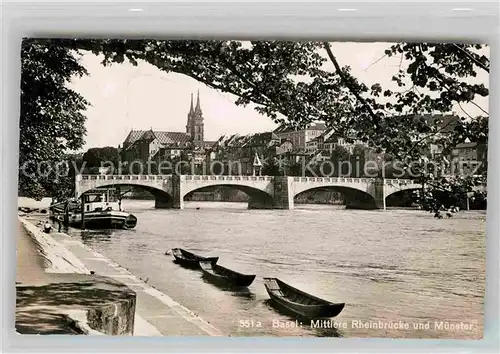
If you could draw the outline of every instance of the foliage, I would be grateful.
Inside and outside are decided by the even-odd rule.
[[[105,56],[102,64],[121,63],[127,60],[134,64],[141,60],[148,62],[165,71],[185,74],[215,89],[233,94],[237,105],[252,104],[257,111],[280,123],[295,127],[303,127],[314,121],[322,121],[349,143],[359,140],[370,145],[377,152],[383,152],[407,165],[420,161],[430,143],[439,144],[445,152],[466,139],[482,142],[487,138],[487,111],[483,109],[484,117],[471,117],[464,111],[454,127],[445,133],[440,119],[427,119],[421,115],[449,112],[455,104],[473,103],[476,97],[489,95],[488,89],[482,84],[470,83],[480,70],[489,72],[489,58],[479,53],[484,47],[480,45],[442,43],[399,43],[386,50],[386,56],[400,56],[405,64],[392,79],[400,89],[394,92],[376,83],[366,85],[353,76],[348,66],[341,67],[328,42],[248,41],[213,41],[99,40],[38,40],[34,48],[54,47],[64,59],[69,49],[91,51]],[[434,176],[421,176],[432,195],[434,190],[451,196],[455,195],[455,184],[470,192],[471,185],[461,178],[450,178],[446,183]],[[69,79],[68,73],[82,73],[84,69],[75,64],[61,74],[62,79]],[[77,128],[74,135],[83,136],[82,121],[63,125]],[[72,145],[78,146],[78,139],[73,139]],[[75,107],[83,108],[83,101]]]
[[[85,117],[82,113],[86,108],[88,104],[82,96],[66,87],[66,83],[74,76],[82,76],[87,72],[69,48],[61,46],[56,42],[41,43],[31,40],[24,40],[21,49],[21,95],[19,173],[19,190],[21,194],[39,199],[46,195],[51,195],[60,191],[54,181],[58,172],[57,168],[63,169],[64,154],[69,150],[76,150],[84,144],[85,126],[84,128]]]
[[[120,161],[120,156],[118,148],[107,146],[109,147],[97,148],[91,148],[84,153],[83,159],[86,163],[86,167],[101,167],[106,161],[108,164],[112,164],[116,169],[119,165]]]
[[[280,163],[274,158],[269,158],[264,161],[261,171],[261,174],[265,176],[281,176],[285,174],[284,170],[284,166],[280,166]]]
[[[83,159],[81,154],[66,154],[62,157],[63,163],[63,167],[58,175],[57,179],[53,180],[47,189],[51,190],[51,194],[54,199],[59,200],[63,200],[70,196],[74,195],[75,189],[75,179],[78,172],[85,170],[86,163]]]

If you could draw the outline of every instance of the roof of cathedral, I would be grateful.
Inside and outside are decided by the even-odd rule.
[[[131,130],[131,131],[123,143],[127,144],[131,144],[137,141],[142,140],[152,140],[156,138],[160,143],[165,144],[188,141],[190,140],[189,134],[182,132],[152,131],[154,130]]]
[[[132,144],[141,139],[141,138],[144,134],[147,131],[141,130],[131,130],[127,137],[126,138],[123,144],[125,145],[128,144]]]
[[[176,146],[183,147],[187,145],[192,142],[193,145],[198,148],[206,148],[211,147],[217,142],[213,141],[191,141],[190,135],[186,133],[180,132],[154,131],[152,130],[132,130],[124,141],[123,145],[126,150],[133,146],[136,142],[141,141],[151,141],[157,139],[160,144],[166,147],[171,146]]]
[[[185,143],[191,141],[191,138],[189,134],[181,132],[172,132],[158,131],[153,133],[155,134],[155,135],[161,144],[169,145],[170,144],[174,144],[178,142],[181,143]]]
[[[126,148],[131,146],[138,141],[151,140],[158,139],[159,143],[163,145],[182,144],[190,142],[191,138],[189,134],[182,132],[168,132],[164,131],[142,130],[132,130],[129,134],[125,140],[123,144]]]

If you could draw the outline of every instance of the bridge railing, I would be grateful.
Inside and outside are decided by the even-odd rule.
[[[185,175],[185,180],[188,181],[272,181],[274,177],[270,176],[236,176],[214,175]]]
[[[119,181],[140,181],[170,180],[173,175],[82,175],[81,180]],[[183,175],[182,177],[187,181],[273,181],[274,176],[241,176],[211,175]],[[369,183],[376,180],[373,178],[360,178],[338,177],[293,177],[293,182],[302,182],[309,183],[313,182],[334,183]],[[413,181],[409,179],[385,179],[384,182],[387,185],[402,185],[413,184]]]
[[[403,185],[416,184],[413,180],[409,179],[385,179],[384,183],[387,185],[399,185],[399,186]]]
[[[139,180],[143,181],[164,180],[168,180],[172,178],[172,175],[82,175],[81,178],[83,180],[98,180],[102,181],[106,180],[115,181],[126,181],[135,180],[139,181]]]
[[[302,182],[309,183],[313,182],[330,183],[370,183],[376,180],[375,178],[360,178],[338,177],[294,177],[294,182]],[[408,179],[385,179],[383,184],[390,185],[400,185],[413,184],[412,180]]]
[[[373,179],[365,178],[355,178],[333,177],[294,177],[294,182],[303,182],[307,183],[314,182],[340,183],[366,183],[371,181]]]
[[[82,175],[81,178],[83,180],[98,180],[103,181],[107,180],[114,181],[126,181],[133,180],[140,181],[168,180],[172,179],[172,175]],[[182,177],[187,181],[272,181],[274,177],[270,176],[231,176],[219,175],[221,176],[213,175],[183,175]]]

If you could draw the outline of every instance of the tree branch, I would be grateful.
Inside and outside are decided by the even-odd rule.
[[[463,53],[479,67],[489,73],[489,67],[486,66],[478,60],[470,53],[466,50],[458,45],[454,43],[453,46]]]
[[[481,107],[476,103],[473,101],[469,102],[474,105],[478,108],[484,113],[489,116],[489,113]]]
[[[322,42],[325,48],[329,58],[332,62],[338,75],[340,76],[345,85],[349,90],[356,98],[367,110],[369,114],[377,124],[380,120],[380,117],[374,113],[372,109],[365,99],[361,96],[356,88],[352,86],[350,81],[344,74],[341,69],[332,51],[328,42]]]

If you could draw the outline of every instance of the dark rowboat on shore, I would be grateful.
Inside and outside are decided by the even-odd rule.
[[[249,275],[240,273],[216,264],[209,261],[200,261],[199,263],[202,270],[203,274],[207,279],[216,284],[221,285],[232,287],[246,287],[250,285],[255,279],[256,275]]]
[[[291,286],[276,278],[264,278],[264,285],[271,299],[271,303],[277,308],[303,318],[316,319],[336,317],[343,309],[346,303],[332,303],[314,296],[306,293]]]
[[[186,267],[198,269],[200,266],[199,261],[207,261],[214,264],[218,261],[219,257],[203,257],[190,252],[180,248],[175,248],[171,250],[174,258],[174,262]]]

